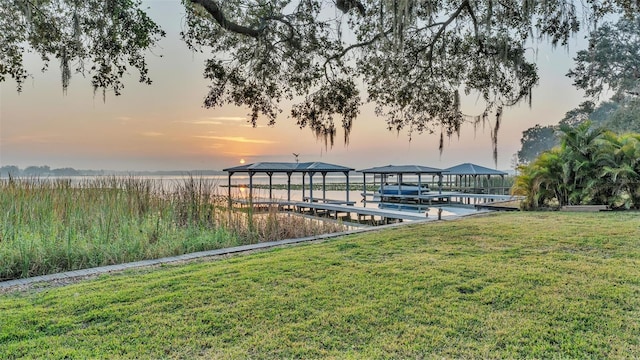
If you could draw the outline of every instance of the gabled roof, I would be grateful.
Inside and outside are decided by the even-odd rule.
[[[506,175],[508,173],[493,169],[470,163],[464,163],[445,169],[448,175],[497,175],[501,176]]]
[[[357,171],[362,173],[387,174],[440,174],[447,171],[441,169],[423,166],[415,165],[389,165],[385,166],[377,167],[367,169],[359,170]]]
[[[229,168],[222,170],[228,172],[345,172],[352,171],[355,169],[342,166],[320,162],[306,162],[302,163],[282,162],[259,162],[257,163],[247,164]]]

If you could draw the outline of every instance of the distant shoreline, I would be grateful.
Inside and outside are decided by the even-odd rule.
[[[204,176],[213,176],[226,175],[226,172],[219,170],[169,170],[147,171],[140,170],[134,171],[100,170],[87,169],[59,168],[52,169],[47,166],[35,167],[28,167],[23,169],[13,166],[4,166],[0,168],[0,178],[17,177],[59,177],[82,176],[183,176],[187,175]]]

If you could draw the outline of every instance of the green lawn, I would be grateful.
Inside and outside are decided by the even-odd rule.
[[[549,212],[500,214],[391,229],[312,244],[279,249],[216,261],[170,266],[111,275],[58,288],[44,286],[24,292],[0,294],[0,358],[367,358],[640,358],[640,213],[565,213]]]

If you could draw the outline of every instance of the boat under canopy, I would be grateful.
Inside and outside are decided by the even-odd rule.
[[[422,185],[420,186],[416,184],[406,183],[402,183],[400,184],[386,184],[378,188],[378,194],[387,195],[423,195],[428,193],[431,191],[427,185]]]

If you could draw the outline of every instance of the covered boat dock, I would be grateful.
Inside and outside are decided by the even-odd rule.
[[[416,199],[419,203],[424,194],[423,189],[428,192],[427,187],[429,182],[426,177],[431,176],[431,184],[435,184],[435,179],[437,176],[437,181],[438,193],[430,193],[430,200],[439,197],[435,194],[442,194],[441,188],[444,170],[431,167],[416,165],[388,165],[386,166],[376,167],[361,170],[357,170],[363,174],[363,202],[384,203],[385,201],[397,203],[405,202],[409,203]],[[373,187],[379,186],[379,191],[371,192],[367,191],[367,175],[373,175]],[[391,176],[396,176],[396,185],[389,185],[388,181]],[[413,176],[414,183],[405,183],[409,176]],[[371,196],[371,200],[367,199]]]
[[[448,190],[464,192],[464,193],[505,195],[507,193],[505,185],[505,177],[508,173],[493,169],[470,163],[464,163],[445,169],[447,180],[446,182]],[[501,178],[501,182],[500,186],[492,186],[491,181],[492,176]],[[486,182],[484,181],[486,176]]]
[[[354,205],[349,199],[349,172],[355,170],[352,168],[321,162],[258,162],[225,169],[222,170],[228,173],[228,190],[229,206],[233,205],[231,193],[232,183],[232,176],[236,173],[247,173],[249,176],[249,195],[247,200],[249,204],[254,204],[256,200],[253,196],[253,176],[257,173],[266,173],[269,179],[269,199],[263,200],[269,203],[280,204],[284,202],[281,200],[273,199],[273,188],[272,177],[274,173],[283,173],[287,175],[287,196],[286,203],[291,203],[291,177],[294,173],[298,173],[302,175],[302,199],[311,202],[315,202],[319,201]],[[329,173],[344,173],[346,180],[346,192],[345,197],[346,201],[341,201],[331,200],[326,198],[326,175]],[[313,178],[316,173],[322,174],[322,197],[314,197],[313,188]],[[305,182],[308,175],[309,181],[309,196],[305,196]]]
[[[429,207],[470,206],[477,204],[483,204],[501,201],[513,200],[512,196],[504,194],[504,177],[507,173],[468,163],[444,169],[415,165],[406,165],[398,166],[390,165],[359,170],[363,175],[363,184],[362,201],[365,205],[369,203],[377,203],[380,208],[393,209],[408,211],[428,211]],[[502,180],[502,186],[491,186],[490,182],[486,181],[486,187],[481,187],[483,175],[489,179],[493,176],[500,176]],[[367,191],[367,175],[373,175],[374,191]],[[388,181],[391,176],[396,176],[396,184],[390,185]],[[426,188],[429,183],[438,189]],[[442,180],[447,176],[447,181]]]
[[[398,221],[427,219],[431,208],[437,209],[438,219],[443,211],[451,212],[451,208],[472,208],[480,209],[484,206],[499,201],[513,200],[514,197],[497,192],[501,185],[495,183],[484,190],[478,188],[483,183],[477,181],[486,177],[488,181],[493,176],[500,176],[503,180],[506,173],[468,163],[445,169],[416,165],[390,165],[358,170],[362,175],[362,206],[354,206],[357,202],[350,200],[350,173],[354,168],[320,162],[291,163],[287,162],[261,162],[223,169],[228,173],[228,196],[230,209],[234,204],[244,207],[271,209],[274,205],[281,209],[285,209],[315,216],[324,216],[342,220],[355,219],[360,222],[366,218],[368,222],[383,223]],[[344,196],[337,195],[338,199],[328,199],[326,177],[330,173],[342,173],[345,177],[346,186]],[[273,197],[272,174],[287,174],[286,199]],[[241,185],[246,191],[244,198],[232,198],[232,177],[237,173],[248,174],[248,184]],[[256,180],[252,177],[259,173],[266,174],[268,178],[268,198],[255,197]],[[302,175],[302,195],[292,199],[291,192],[292,188],[291,179],[294,173]],[[322,174],[322,194],[318,195],[318,188],[314,189],[314,175]],[[258,180],[262,189],[264,189],[264,180]],[[366,206],[375,203],[376,208]]]

